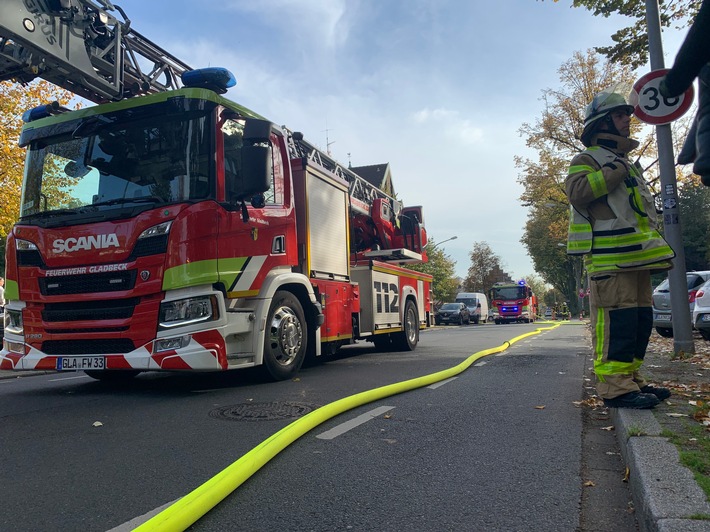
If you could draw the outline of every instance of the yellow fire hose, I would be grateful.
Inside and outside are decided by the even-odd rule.
[[[262,442],[229,466],[182,498],[141,525],[133,530],[142,532],[151,531],[183,531],[199,519],[231,493],[286,447],[311,430],[326,421],[351,409],[391,396],[423,387],[455,376],[461,373],[482,357],[502,352],[513,344],[527,337],[558,327],[560,322],[548,327],[540,327],[535,331],[524,334],[505,342],[499,346],[474,353],[461,363],[454,367],[424,376],[362,392],[336,401],[319,408],[293,422]]]

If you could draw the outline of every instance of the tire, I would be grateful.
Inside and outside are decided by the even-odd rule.
[[[94,379],[107,382],[121,382],[130,380],[137,376],[142,371],[136,370],[84,370],[85,374]]]
[[[381,334],[383,335],[374,336],[372,341],[375,347],[378,351],[387,352],[392,351],[392,345],[391,338],[389,334]]]
[[[699,329],[699,332],[702,338],[707,341],[710,341],[710,330],[704,329]]]
[[[290,291],[277,291],[270,305],[266,323],[264,343],[263,364],[260,369],[265,378],[276,381],[284,380],[294,377],[298,372],[304,362],[307,344],[307,326],[302,307],[299,301]]]
[[[405,351],[413,351],[417,346],[419,338],[419,330],[418,311],[413,301],[410,299],[405,302],[403,317],[403,325],[404,331],[392,334],[392,342],[396,350]]]
[[[673,328],[656,327],[656,332],[661,336],[667,338],[672,338],[673,336]]]

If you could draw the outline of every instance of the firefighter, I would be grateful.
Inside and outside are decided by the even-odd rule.
[[[590,281],[591,328],[598,395],[608,407],[645,409],[652,408],[671,395],[669,389],[648,385],[639,373],[652,330],[652,306],[651,271],[669,270],[674,253],[658,232],[653,198],[642,177],[640,164],[629,161],[628,153],[640,144],[630,137],[630,122],[633,109],[617,86],[598,93],[585,110],[585,120],[581,140],[587,149],[573,157],[566,180],[566,193],[571,205],[568,238],[568,254],[585,254],[585,265]]]

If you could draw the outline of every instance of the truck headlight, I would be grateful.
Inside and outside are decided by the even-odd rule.
[[[12,310],[5,307],[4,316],[4,328],[5,332],[18,335],[23,335],[24,331],[23,329],[22,310]]]
[[[159,328],[163,330],[202,322],[218,320],[219,314],[217,299],[214,295],[194,297],[161,303],[159,322]]]

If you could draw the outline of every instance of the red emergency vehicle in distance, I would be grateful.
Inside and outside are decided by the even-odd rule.
[[[522,323],[532,323],[535,319],[537,315],[538,309],[537,299],[530,286],[528,286],[524,280],[508,283],[504,282],[497,283],[489,290],[489,297],[494,321],[496,324],[517,322]]]

